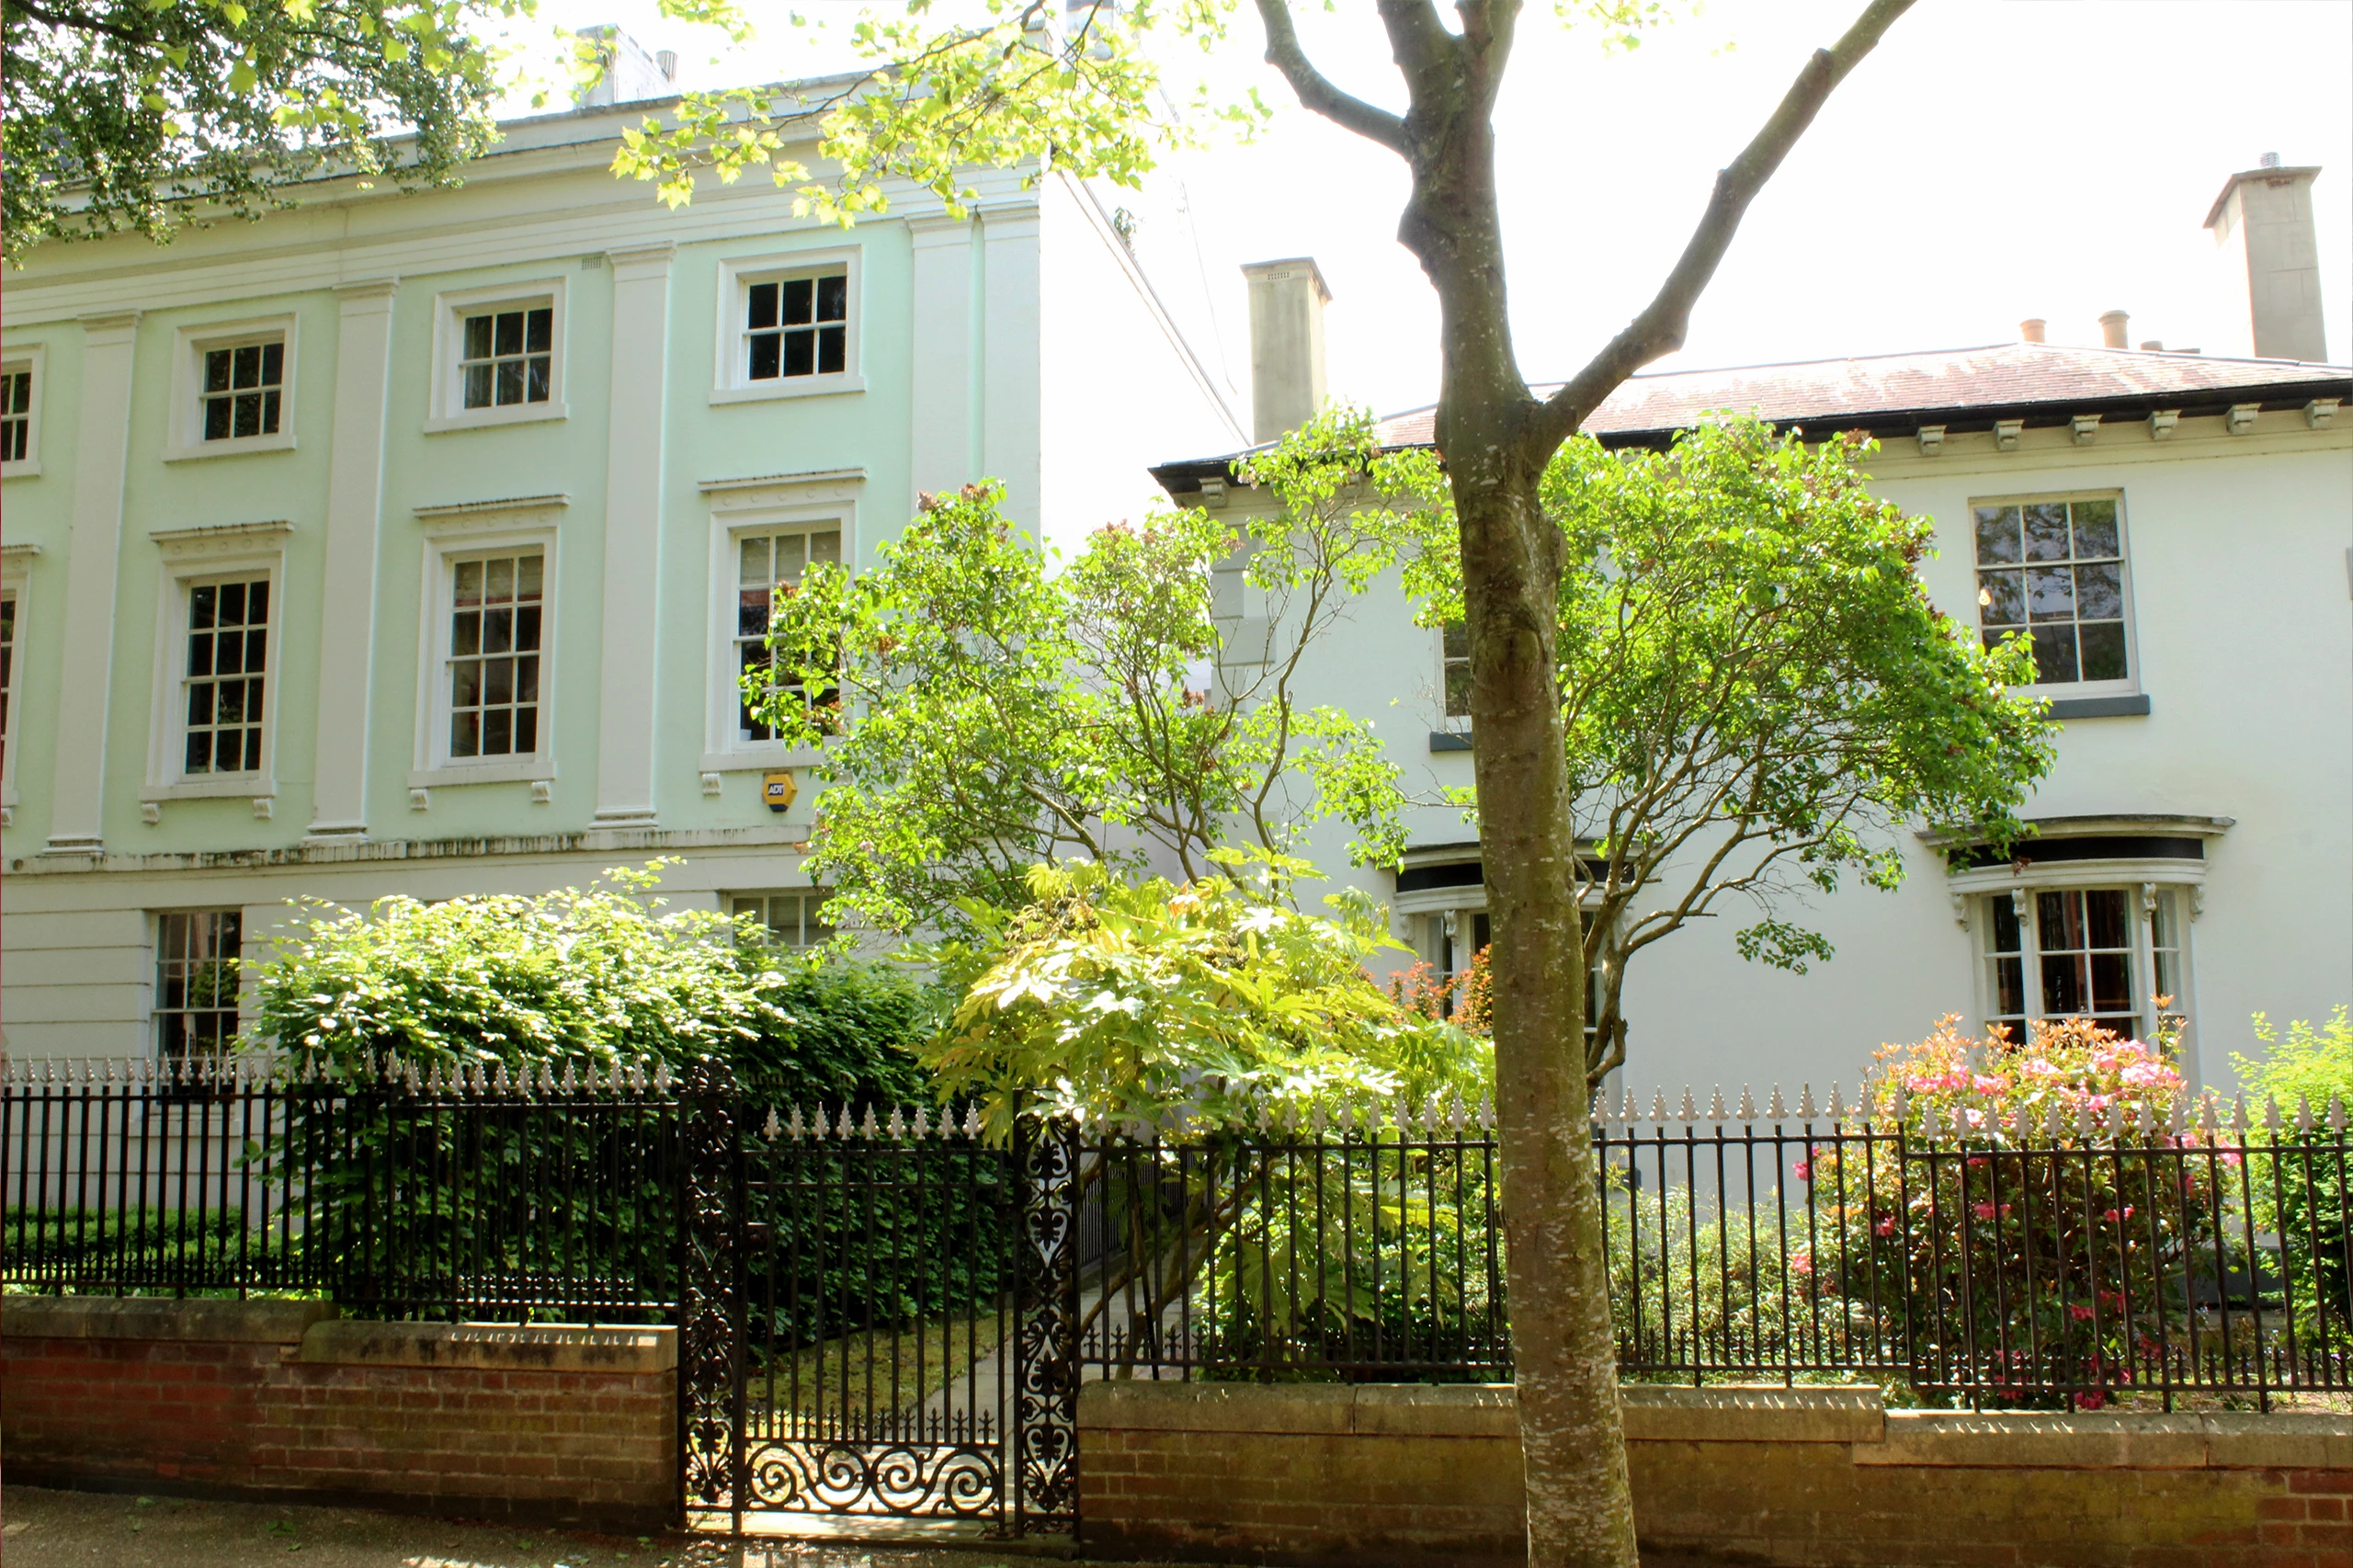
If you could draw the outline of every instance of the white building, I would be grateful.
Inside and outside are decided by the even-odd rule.
[[[0,326],[0,475],[6,523],[0,569],[0,851],[7,880],[0,944],[0,1040],[15,1056],[126,1055],[221,1040],[239,1017],[213,984],[224,958],[256,955],[295,896],[361,907],[382,895],[547,891],[661,854],[684,856],[664,884],[676,903],[756,909],[790,940],[805,940],[824,896],[800,869],[813,790],[773,812],[763,780],[807,767],[744,714],[737,674],[759,651],[768,590],[813,558],[871,562],[926,493],[995,476],[1019,525],[1061,542],[1156,499],[1144,462],[1172,440],[1210,450],[1243,440],[1222,379],[1137,261],[1125,216],[1080,183],[1036,167],[983,173],[969,222],[915,187],[891,188],[891,212],[846,231],[791,215],[792,195],[759,179],[706,186],[677,213],[608,171],[620,130],[665,106],[659,98],[521,120],[455,187],[408,195],[323,179],[262,222],[189,230],[163,250],[134,235],[40,249],[8,282]]]
[[[2040,827],[2016,863],[1950,871],[1941,846],[1906,842],[1907,881],[1892,895],[1855,888],[1815,901],[1798,916],[1833,940],[1837,957],[1802,977],[1742,961],[1732,944],[1738,918],[1699,923],[1637,955],[1626,975],[1627,1084],[1855,1083],[1879,1044],[1920,1039],[1948,1012],[1968,1024],[2092,1013],[2135,1030],[2152,1030],[2159,994],[2188,1017],[2187,1067],[2205,1082],[2228,1083],[2232,1051],[2254,1051],[2249,1015],[2316,1018],[2353,998],[2353,371],[2324,360],[2308,190],[2314,170],[2266,167],[2233,177],[2209,221],[2250,302],[2250,358],[2125,347],[2122,314],[2105,319],[2109,348],[2049,347],[2034,321],[2022,342],[1969,349],[1636,377],[1585,426],[1608,445],[1662,445],[1709,410],[1750,409],[1785,429],[1869,432],[1883,444],[1870,466],[1877,492],[1936,523],[1939,551],[1920,569],[1936,603],[1968,624],[1981,621],[1980,589],[2019,569],[2017,529],[2055,517],[2048,570],[2095,574],[2114,604],[2075,601],[2039,622],[2059,759],[2022,812]],[[1412,607],[1392,580],[1361,604],[1304,696],[1376,721],[1416,793],[1472,782],[1469,720],[1448,710],[1444,636],[1412,624]],[[1456,810],[1418,809],[1403,871],[1347,870],[1341,832],[1319,835],[1309,853],[1391,904],[1399,937],[1440,968],[1458,968],[1487,934],[1478,847]],[[1295,262],[1255,313],[1260,440],[1294,426],[1320,397],[1320,277]],[[1230,479],[1230,456],[1155,469],[1180,502],[1222,506],[1237,527],[1267,514],[1266,498]],[[1428,445],[1427,409],[1385,421],[1388,445]],[[2078,562],[2064,524],[2079,511],[2100,558]],[[1236,562],[1220,602],[1239,618],[1252,613]]]

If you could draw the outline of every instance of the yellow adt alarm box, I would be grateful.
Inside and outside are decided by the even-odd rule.
[[[763,799],[772,812],[782,812],[788,810],[797,797],[797,787],[793,772],[789,769],[767,772],[764,778]]]

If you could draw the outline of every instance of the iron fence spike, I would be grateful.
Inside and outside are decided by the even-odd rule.
[[[2308,1133],[2314,1131],[2314,1119],[2307,1095],[2300,1093],[2298,1096],[2298,1105],[2294,1124],[2299,1131]]]
[[[2327,1124],[2331,1131],[2341,1133],[2347,1129],[2347,1123],[2346,1103],[2341,1094],[2332,1093],[2330,1097]]]
[[[1741,1091],[1739,1105],[1739,1116],[1743,1121],[1753,1121],[1756,1117],[1756,1108],[1749,1085],[1744,1083]],[[1719,1104],[1721,1102],[1719,1090]]]
[[[894,1105],[888,1121],[886,1129],[889,1137],[894,1142],[904,1142],[907,1134],[907,1123],[901,1108]]]
[[[2266,1109],[2264,1115],[2264,1126],[2269,1131],[2276,1132],[2282,1127],[2282,1117],[2277,1096],[2268,1096]]]
[[[1709,1120],[1720,1125],[1729,1118],[1727,1113],[1720,1085],[1715,1087],[1712,1096],[1709,1115]]]
[[[962,1129],[967,1138],[977,1140],[980,1136],[983,1129],[983,1120],[977,1102],[969,1102]]]
[[[2112,1143],[2121,1142],[2125,1130],[2124,1103],[2120,1099],[2111,1099],[2108,1107],[2108,1119],[2107,1132]]]
[[[1681,1102],[1677,1119],[1687,1125],[1696,1122],[1699,1119],[1698,1108],[1691,1087],[1688,1084],[1683,1087]]]
[[[2187,1107],[2183,1096],[2177,1095],[2168,1103],[2166,1113],[2166,1127],[2169,1134],[2177,1137],[2186,1129]]]
[[[918,1103],[915,1109],[912,1126],[914,1139],[919,1142],[929,1135],[931,1128],[927,1106]]]
[[[2076,1102],[2075,1133],[2080,1140],[2088,1142],[2094,1132],[2089,1099],[2087,1096]]]
[[[2220,1129],[2216,1096],[2210,1090],[2202,1096],[2200,1109],[2200,1122],[2202,1130],[2210,1134],[2219,1133]]]
[[[1847,1113],[1842,1102],[1840,1085],[1835,1080],[1831,1086],[1831,1092],[1826,1114],[1835,1126],[1844,1119]]]
[[[2241,1091],[2234,1096],[2233,1116],[2231,1125],[2233,1131],[2242,1136],[2249,1130],[2250,1122],[2245,1093]]]
[[[1490,1096],[1483,1095],[1479,1107],[1477,1121],[1482,1131],[1491,1131],[1495,1127],[1495,1122],[1492,1100]]]
[[[1663,1087],[1658,1087],[1654,1091],[1650,1119],[1654,1122],[1663,1126],[1669,1119],[1669,1111]]]
[[[1942,1132],[1939,1106],[1933,1100],[1927,1103],[1923,1113],[1920,1131],[1921,1136],[1928,1142],[1935,1142],[1940,1139]]]
[[[847,1141],[855,1135],[855,1124],[852,1119],[848,1104],[845,1102],[839,1110],[837,1121],[834,1130],[834,1135],[839,1140]]]
[[[1777,1082],[1771,1088],[1768,1111],[1769,1118],[1776,1122],[1781,1121],[1790,1115],[1783,1094]]]
[[[796,1103],[790,1108],[790,1115],[786,1126],[787,1135],[797,1143],[805,1136],[807,1128],[801,1107]]]
[[[767,1114],[763,1129],[763,1137],[771,1143],[778,1138],[782,1130],[776,1108],[772,1104],[768,1109]]]
[[[1817,1118],[1817,1108],[1812,1093],[1810,1082],[1802,1083],[1798,1114],[1801,1119],[1811,1121]]]

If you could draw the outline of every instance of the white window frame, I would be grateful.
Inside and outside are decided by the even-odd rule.
[[[862,369],[862,254],[858,246],[825,250],[791,251],[723,259],[719,263],[714,352],[714,383],[710,402],[721,403],[865,392]],[[745,324],[751,284],[837,271],[847,272],[847,297],[843,372],[753,381],[749,376],[747,333]]]
[[[176,330],[174,346],[173,400],[170,442],[162,457],[167,462],[294,449],[299,392],[299,316],[292,312],[270,316],[184,325]],[[204,356],[208,350],[268,341],[274,336],[283,342],[279,429],[274,434],[208,441],[203,438],[202,378]]]
[[[433,365],[424,431],[431,433],[569,418],[566,381],[567,278],[558,276],[437,294],[434,312]],[[461,371],[464,318],[502,308],[528,310],[543,306],[552,309],[549,402],[470,410],[464,406]]]
[[[2128,674],[2124,679],[2063,682],[2040,681],[2018,689],[2043,696],[2075,698],[2139,695],[2143,689],[2141,656],[2138,651],[2132,569],[2133,554],[2124,491],[2114,486],[2035,492],[2029,494],[1970,497],[1966,502],[1972,620],[1981,638],[1986,629],[1980,614],[1975,513],[1981,507],[2105,500],[2116,503],[2123,633]],[[2031,631],[2030,619],[2019,630]]]
[[[32,379],[28,413],[27,458],[15,461],[0,461],[0,479],[38,477],[41,472],[42,403],[46,389],[46,345],[35,344],[0,349],[0,373],[28,372]]]
[[[556,774],[554,744],[560,685],[559,621],[562,585],[557,519],[569,498],[554,495],[418,509],[424,531],[415,761],[407,781],[410,789],[552,780]],[[455,568],[460,562],[535,550],[543,555],[539,729],[535,752],[478,760],[449,756],[451,614]]]
[[[2136,1030],[2146,1040],[2159,1022],[2154,1004],[2155,973],[2151,922],[2158,897],[2170,894],[2174,901],[2179,985],[2165,1014],[2182,1017],[2187,1025],[2180,1065],[2195,1082],[2196,995],[2192,928],[2202,909],[2207,861],[2166,858],[2034,862],[2023,873],[2006,866],[1952,875],[1948,881],[1957,916],[1968,931],[1973,976],[1974,1021],[1981,1035],[1998,1013],[1998,997],[1991,972],[1993,899],[2022,897],[2027,904],[2020,915],[2027,1018],[2040,1017],[2039,938],[2033,896],[2041,892],[2125,888],[2134,928],[2132,957]]]
[[[236,1029],[242,1029],[244,1005],[248,994],[248,976],[244,962],[247,947],[246,933],[250,924],[245,908],[240,904],[150,911],[147,920],[149,965],[144,987],[150,1051],[164,1060],[161,1020],[166,1016],[161,986],[165,925],[170,919],[235,916],[238,923],[238,946],[232,960],[235,963],[234,1017]],[[197,1009],[171,1009],[171,1016],[184,1016]],[[211,1008],[201,1011],[217,1012],[227,1009]]]
[[[1447,625],[1442,624],[1433,630],[1438,723],[1443,731],[1468,733],[1472,722],[1468,711],[1459,714],[1449,712],[1448,668],[1450,663],[1446,645]],[[1463,663],[1468,665],[1468,635],[1466,624],[1464,631],[1466,648]]]
[[[699,767],[701,772],[747,771],[815,765],[822,757],[815,748],[793,748],[779,741],[745,741],[740,738],[735,632],[737,545],[743,535],[838,527],[841,536],[841,562],[853,571],[858,559],[858,497],[866,477],[862,469],[702,483],[710,507],[709,633],[707,652],[705,749]]]
[[[13,825],[13,809],[20,802],[15,781],[20,750],[30,575],[30,561],[34,549],[12,550],[0,560],[0,592],[15,601],[14,641],[8,664],[5,730],[0,732],[0,809],[10,813],[9,820],[0,825]]]
[[[814,942],[806,939],[809,926],[835,890],[810,885],[730,891],[723,895],[724,907],[731,919],[739,918],[742,913],[735,907],[739,900],[769,900],[781,897],[796,897],[801,901],[800,915],[800,940],[779,941],[779,945],[790,950],[804,951],[837,935],[839,927],[824,926],[825,935]],[[760,917],[763,929],[771,930],[763,913]]]
[[[268,799],[278,794],[275,772],[277,725],[286,637],[285,548],[292,525],[283,520],[163,530],[150,533],[160,553],[148,764],[140,799],[144,802],[217,798]],[[267,578],[273,605],[264,668],[263,765],[258,772],[188,776],[185,774],[185,695],[188,602],[191,589],[205,583]]]

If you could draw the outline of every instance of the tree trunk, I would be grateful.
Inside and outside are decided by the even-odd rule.
[[[1590,1135],[1583,1031],[1586,978],[1574,882],[1574,845],[1553,655],[1557,572],[1542,569],[1549,549],[1558,548],[1536,499],[1536,479],[1507,439],[1488,449],[1504,457],[1501,473],[1480,472],[1465,445],[1448,449],[1461,531],[1473,678],[1472,699],[1483,858],[1494,933],[1490,967],[1507,1249],[1507,1285],[1528,1499],[1529,1562],[1535,1568],[1632,1568],[1637,1560],[1605,1263],[1599,1175]],[[1455,428],[1481,422],[1467,413]]]

